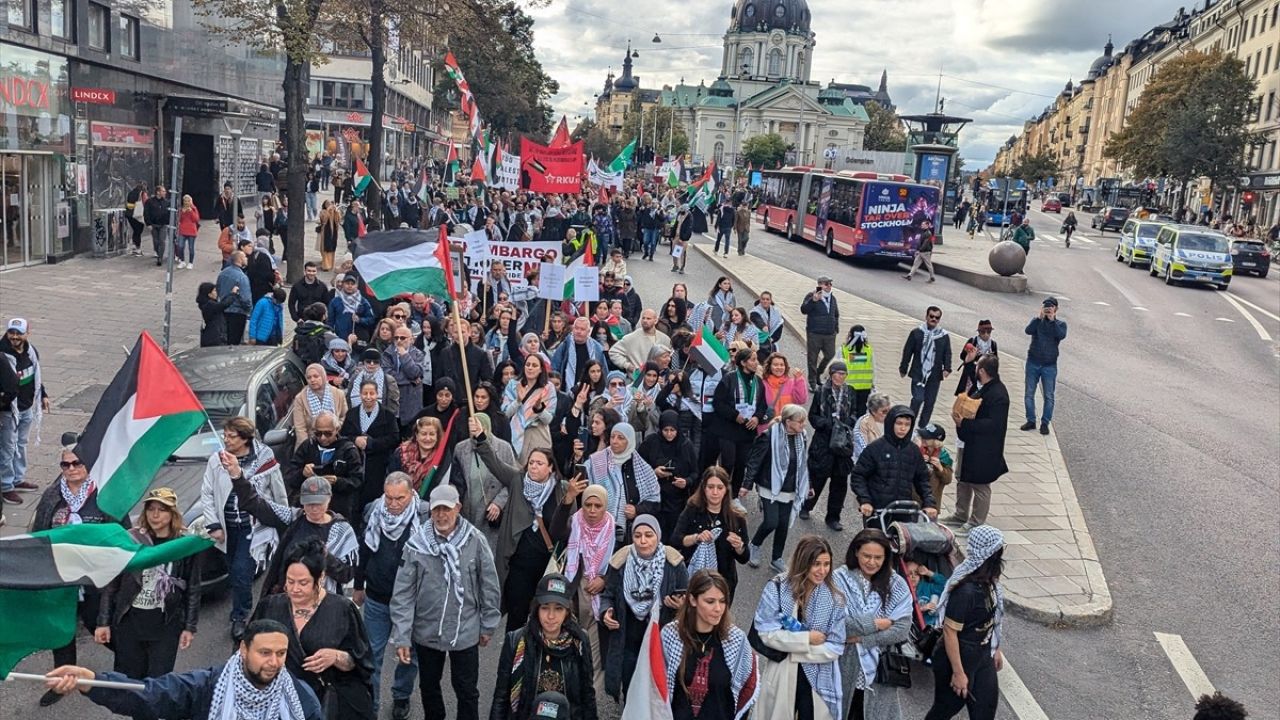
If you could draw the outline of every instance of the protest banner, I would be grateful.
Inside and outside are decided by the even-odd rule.
[[[521,138],[520,187],[535,192],[560,193],[578,193],[581,188],[582,176],[584,171],[583,150],[583,142],[579,141],[564,147],[552,148],[532,142],[525,138]]]
[[[476,262],[488,261],[490,253],[490,242],[487,234],[483,228],[466,234],[463,239],[466,243],[466,256],[470,258],[474,258]]]
[[[502,157],[501,165],[496,174],[496,184],[504,190],[513,191],[519,189],[521,155],[509,153],[505,153]]]
[[[465,257],[470,278],[476,282],[488,274],[491,264],[496,261],[505,262],[507,278],[513,287],[524,287],[528,285],[526,275],[531,266],[544,262],[555,264],[561,263],[561,244],[557,242],[488,242],[488,257],[480,258],[472,255],[469,244]]]

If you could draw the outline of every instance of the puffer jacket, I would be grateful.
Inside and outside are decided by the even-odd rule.
[[[184,630],[195,633],[197,629],[201,596],[200,590],[201,576],[201,554],[195,554],[174,561],[167,573],[175,580],[174,587],[165,597],[163,603],[163,613],[166,624],[180,612]],[[98,627],[117,627],[125,615],[131,608],[141,589],[142,572],[124,572],[115,578],[101,593],[97,623]],[[154,539],[138,527],[129,532],[133,539],[140,544],[149,546],[155,544]]]
[[[937,509],[937,501],[930,490],[928,467],[910,433],[900,440],[894,432],[895,420],[900,417],[910,417],[914,428],[915,415],[908,406],[897,405],[891,408],[884,421],[884,435],[866,447],[852,471],[851,487],[860,504],[870,504],[873,508],[881,509],[896,501],[913,499],[912,488],[923,499],[923,506]]]

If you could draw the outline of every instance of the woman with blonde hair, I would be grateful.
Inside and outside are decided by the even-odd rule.
[[[322,205],[316,227],[317,235],[317,249],[320,253],[321,258],[320,269],[327,272],[334,270],[334,257],[341,228],[342,220],[342,214],[332,200],[325,200]]]
[[[789,529],[798,515],[803,504],[811,495],[808,462],[809,444],[805,432],[808,415],[803,405],[787,404],[770,424],[768,430],[753,444],[747,462],[740,496],[744,497],[754,487],[758,492],[762,514],[761,522],[749,546],[751,567],[760,567],[760,546],[770,534],[774,534],[771,567],[776,573],[785,570],[782,559]]]
[[[199,229],[200,215],[190,195],[183,195],[178,221],[178,233],[179,239],[175,247],[175,255],[176,267],[190,269],[194,267],[195,241]],[[186,258],[184,262],[184,249]]]

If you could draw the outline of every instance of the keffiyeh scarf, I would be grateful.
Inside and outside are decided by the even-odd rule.
[[[918,383],[923,386],[930,378],[936,357],[936,340],[946,336],[948,332],[940,327],[930,329],[926,323],[921,323],[918,327],[922,334],[922,343],[920,353],[921,372],[922,380]]]
[[[787,472],[787,465],[794,450],[796,468],[795,487],[795,495],[792,504],[792,517],[788,522],[793,522],[808,494],[809,487],[808,448],[803,431],[790,436],[786,431],[784,420],[777,420],[769,430],[769,440],[771,447],[770,493],[776,498],[782,491]]]
[[[214,687],[208,717],[212,720],[304,720],[305,714],[291,675],[286,668],[281,668],[274,680],[266,688],[258,689],[245,675],[242,657],[237,651],[231,657],[220,672]]]
[[[455,635],[450,645],[456,644],[461,626],[461,615],[464,605],[465,593],[460,562],[460,553],[475,531],[474,526],[459,517],[453,533],[446,539],[440,538],[433,524],[429,523],[421,527],[409,540],[406,547],[429,557],[439,558],[443,564],[445,584],[452,590],[452,594],[457,605],[455,624]],[[438,633],[442,633],[448,601],[448,593],[442,606]]]
[[[522,490],[525,500],[529,503],[534,520],[530,529],[537,530],[538,526],[538,520],[542,518],[544,505],[551,496],[556,482],[555,478],[551,477],[541,483],[532,479],[526,474],[523,480]]]
[[[977,569],[998,550],[1004,546],[1004,540],[1002,532],[996,528],[988,525],[974,527],[969,533],[966,558],[955,570],[947,582],[935,612],[938,626],[944,622],[946,615],[946,605],[953,590],[962,580]],[[1002,586],[998,582],[993,584],[996,601],[996,606],[992,634],[991,651],[993,655],[999,647],[1001,640],[1004,611],[1004,596]]]
[[[638,619],[647,620],[652,609],[660,603],[662,586],[666,564],[664,547],[659,541],[652,555],[647,559],[640,556],[635,545],[631,545],[624,569],[623,586],[624,598],[633,615]]]
[[[608,563],[615,550],[616,535],[613,516],[606,511],[603,519],[597,526],[591,526],[585,519],[580,509],[573,515],[566,553],[565,576],[572,582],[577,578],[581,563],[582,578],[584,582],[604,576],[608,568]],[[598,595],[591,595],[592,615],[598,619],[600,615],[600,599]]]
[[[718,570],[718,566],[715,545],[719,538],[725,530],[720,527],[710,529],[712,536],[712,541],[701,541],[696,545],[688,563],[688,571],[690,575],[701,569]]]
[[[327,385],[317,394],[308,387],[305,391],[306,398],[312,419],[318,416],[320,412],[327,411],[336,414],[336,409],[334,401]]]
[[[86,479],[80,486],[79,491],[72,493],[64,476],[60,477],[58,483],[59,491],[63,500],[67,506],[67,525],[83,524],[83,520],[79,512],[95,489],[95,484],[90,480]]]
[[[843,603],[838,603],[831,589],[825,583],[819,585],[811,592],[806,604],[804,616],[804,625],[807,629],[820,631],[829,636],[835,625],[844,623],[844,612]],[[842,717],[842,688],[839,673],[839,662],[800,663],[812,688],[828,707],[833,718]],[[790,586],[785,581],[778,586],[778,617],[796,617],[794,600]],[[757,621],[761,631],[768,631],[779,627],[767,628]],[[779,626],[778,620],[774,618],[773,625]]]
[[[351,386],[352,390],[350,396],[352,405],[360,403],[359,389],[366,380],[371,380],[377,385],[377,398],[380,403],[385,401],[385,372],[380,368],[371,374],[362,368],[353,379]]]
[[[340,290],[338,294],[342,302],[345,312],[354,315],[358,315],[361,305],[361,297],[358,292],[354,292],[348,293]]]
[[[833,573],[833,581],[847,600],[846,613],[848,617],[864,616],[868,615],[895,621],[912,615],[912,595],[906,581],[895,572],[890,574],[890,591],[888,599],[884,599],[872,589],[870,583],[860,571],[841,567]],[[861,671],[853,686],[858,689],[866,689],[874,684],[881,647],[869,647],[859,642],[857,649]]]
[[[629,456],[621,459],[616,458],[608,447],[591,455],[589,459],[588,473],[590,482],[604,486],[608,493],[607,509],[615,521],[615,527],[624,528],[627,521],[623,511],[627,503],[625,481],[622,468],[630,459],[639,496],[638,502],[660,500],[660,485],[656,474],[650,465],[636,453],[629,453]]]
[[[418,514],[415,507],[411,505],[407,507],[398,515],[393,515],[387,510],[385,497],[379,497],[374,503],[371,509],[364,535],[365,545],[372,551],[376,552],[379,548],[382,537],[385,536],[393,542],[397,541],[407,529],[411,534],[416,532],[419,526]]]
[[[736,626],[730,626],[728,636],[720,640],[725,662],[731,674],[731,689],[735,704],[733,720],[740,720],[748,713],[755,703],[759,692],[757,660],[747,641],[747,635]],[[663,627],[660,635],[668,689],[674,688],[679,680],[678,675],[686,648],[680,637],[677,623],[670,623]]]
[[[358,419],[361,433],[367,433],[373,422],[377,418],[379,411],[379,406],[375,404],[373,410],[366,412],[362,404],[358,410]]]

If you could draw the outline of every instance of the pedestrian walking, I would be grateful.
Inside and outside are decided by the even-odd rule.
[[[739,495],[740,500],[753,488],[758,492],[762,517],[749,546],[751,568],[759,567],[761,560],[760,553],[763,542],[772,533],[773,539],[770,567],[778,574],[785,570],[782,559],[788,533],[805,502],[813,497],[808,462],[810,447],[805,431],[807,412],[802,405],[789,404],[783,406],[779,415],[770,422],[767,432],[761,435],[752,445]]]
[[[716,239],[713,253],[719,253],[722,241],[724,246],[724,257],[728,257],[733,232],[736,218],[734,207],[726,200],[717,206],[715,219]]]
[[[227,303],[224,313],[224,318],[226,333],[226,344],[239,345],[243,342],[248,321],[253,308],[252,292],[249,279],[244,270],[248,263],[246,254],[237,250],[231,254],[229,264],[220,271],[216,279],[217,296],[219,303]]]
[[[981,401],[973,418],[966,418],[953,414],[957,435],[963,446],[957,465],[956,509],[946,522],[961,525],[963,531],[971,531],[974,526],[986,524],[990,505],[991,485],[1009,470],[1003,455],[1010,403],[1007,390],[999,376],[999,361],[997,355],[986,355],[977,361],[977,382],[967,395]]]
[[[1004,662],[1001,646],[1004,615],[1004,594],[1000,582],[1003,566],[1004,537],[1000,530],[988,525],[979,525],[969,533],[965,559],[949,578],[937,608],[942,634],[931,659],[934,677],[934,701],[924,720],[947,720],[966,707],[971,720],[991,720],[995,718],[1000,696],[997,673],[1002,669]]]
[[[178,220],[178,229],[179,241],[175,247],[176,255],[176,267],[190,269],[194,267],[195,247],[195,241],[198,233],[201,217],[190,195],[183,195],[181,208]]]
[[[940,326],[943,311],[934,305],[926,309],[926,320],[911,331],[904,344],[899,369],[901,377],[911,377],[911,396],[910,407],[920,425],[928,424],[935,404],[941,381],[950,375],[952,357],[948,332]]]
[[[554,542],[564,544],[566,549],[563,562],[564,574],[570,584],[571,614],[588,639],[594,664],[590,676],[597,700],[604,696],[604,653],[600,626],[601,596],[605,588],[605,577],[611,560],[616,550],[615,522],[608,510],[608,492],[602,485],[590,485],[581,491],[581,508],[576,510],[576,490],[582,483],[573,482],[553,516],[550,533]]]
[[[712,397],[712,412],[703,414],[703,443],[714,443],[700,455],[708,466],[717,457],[714,448],[718,445],[719,463],[732,478],[730,498],[736,502],[738,509],[745,513],[745,507],[741,507],[741,490],[752,443],[758,438],[757,428],[769,422],[772,417],[766,401],[763,384],[758,374],[759,364],[755,351],[739,347],[732,355],[733,365],[723,370],[721,379],[715,386]]]
[[[846,381],[853,393],[852,402],[854,417],[859,418],[866,413],[868,401],[874,387],[874,349],[864,326],[859,324],[851,327],[845,340],[840,349],[841,358],[847,370]]]
[[[932,283],[936,281],[934,266],[932,262],[932,255],[934,247],[934,235],[932,229],[927,226],[921,230],[915,255],[909,272],[903,278],[910,281],[922,264],[928,270],[929,276],[928,282]]]
[[[139,181],[131,191],[126,195],[125,206],[125,218],[131,228],[131,236],[130,255],[141,256],[141,249],[142,233],[146,226],[146,203],[149,198],[147,191],[147,184]]]
[[[34,430],[38,439],[43,416],[49,409],[51,400],[43,379],[43,368],[40,354],[29,341],[30,324],[23,318],[13,318],[8,322],[5,335],[0,341],[0,362],[6,362],[17,376],[17,394],[0,406],[0,489],[5,503],[22,504],[23,499],[19,492],[35,492],[39,486],[27,479],[28,462],[27,451],[30,436]]]
[[[761,644],[754,646],[760,656],[760,694],[752,716],[758,720],[841,720],[844,705],[838,661],[846,649],[845,599],[836,588],[832,580],[833,554],[827,540],[810,534],[799,540],[786,571],[779,572],[766,584],[752,620]]]
[[[431,522],[421,526],[408,540],[396,578],[390,608],[392,626],[391,641],[395,646],[399,662],[408,665],[416,654],[419,670],[419,688],[425,718],[447,718],[442,691],[442,678],[446,659],[450,666],[450,678],[456,701],[457,720],[479,720],[479,648],[489,644],[501,621],[499,582],[493,555],[482,533],[460,516],[462,508],[459,492],[452,485],[438,484],[429,495]]]
[[[1021,247],[1028,256],[1031,244],[1035,237],[1035,232],[1030,223],[1029,217],[1022,217],[1020,223],[1015,219],[1015,226],[1010,239]]]
[[[981,319],[978,324],[976,335],[969,338],[963,347],[960,358],[962,362],[960,377],[954,394],[958,396],[971,390],[977,381],[976,376],[976,368],[978,360],[982,357],[988,355],[998,355],[998,343],[992,338],[993,326],[989,319]]]
[[[810,444],[809,473],[813,496],[803,501],[799,519],[808,519],[824,489],[830,484],[824,521],[827,527],[836,532],[844,530],[840,519],[848,488],[848,480],[853,464],[852,430],[856,416],[853,411],[853,391],[847,384],[847,373],[843,361],[836,360],[828,368],[828,379],[815,394],[809,415],[809,421],[815,432]],[[839,437],[841,442],[832,442]]]
[[[144,219],[151,232],[156,266],[160,266],[166,256],[166,249],[170,219],[169,202],[166,187],[158,185],[155,189],[155,194],[145,201],[144,208]]]
[[[1067,334],[1067,323],[1057,318],[1059,304],[1056,298],[1048,297],[1043,302],[1039,314],[1029,322],[1024,332],[1031,337],[1025,368],[1024,401],[1027,421],[1019,428],[1025,431],[1036,429],[1035,394],[1038,384],[1042,391],[1044,404],[1040,422],[1040,433],[1047,436],[1054,411],[1056,382],[1058,371],[1059,346]]]
[[[746,202],[739,202],[735,209],[734,230],[737,236],[738,250],[738,255],[745,255],[746,250],[749,239],[751,222],[751,212]]]
[[[733,507],[728,496],[730,484],[728,474],[721,468],[712,465],[704,471],[702,479],[677,519],[672,533],[673,545],[679,548],[691,573],[704,570],[716,573],[725,581],[725,607],[732,605],[738,582],[737,564],[744,564],[750,559],[748,527],[745,516]]]
[[[814,292],[808,295],[801,304],[800,310],[806,317],[806,350],[808,365],[807,379],[810,389],[816,389],[822,371],[835,357],[835,341],[839,325],[839,314],[838,303],[832,293],[832,279],[828,276],[820,276],[817,281],[817,286]]]
[[[102,590],[94,638],[97,643],[112,646],[115,653],[114,671],[135,679],[152,678],[172,672],[178,651],[189,647],[196,633],[201,599],[201,554],[194,554],[159,566],[121,574]],[[138,525],[129,531],[132,539],[140,545],[153,546],[161,545],[186,533],[186,527],[178,503],[178,497],[171,488],[161,487],[149,491],[144,497]]]
[[[865,447],[854,466],[851,475],[850,485],[859,503],[859,509],[864,518],[870,518],[874,511],[884,509],[894,501],[913,501],[913,491],[920,499],[924,512],[932,518],[937,517],[937,504],[930,487],[928,469],[921,453],[911,437],[915,421],[914,413],[906,406],[898,405],[891,408],[885,416],[883,435]]]

